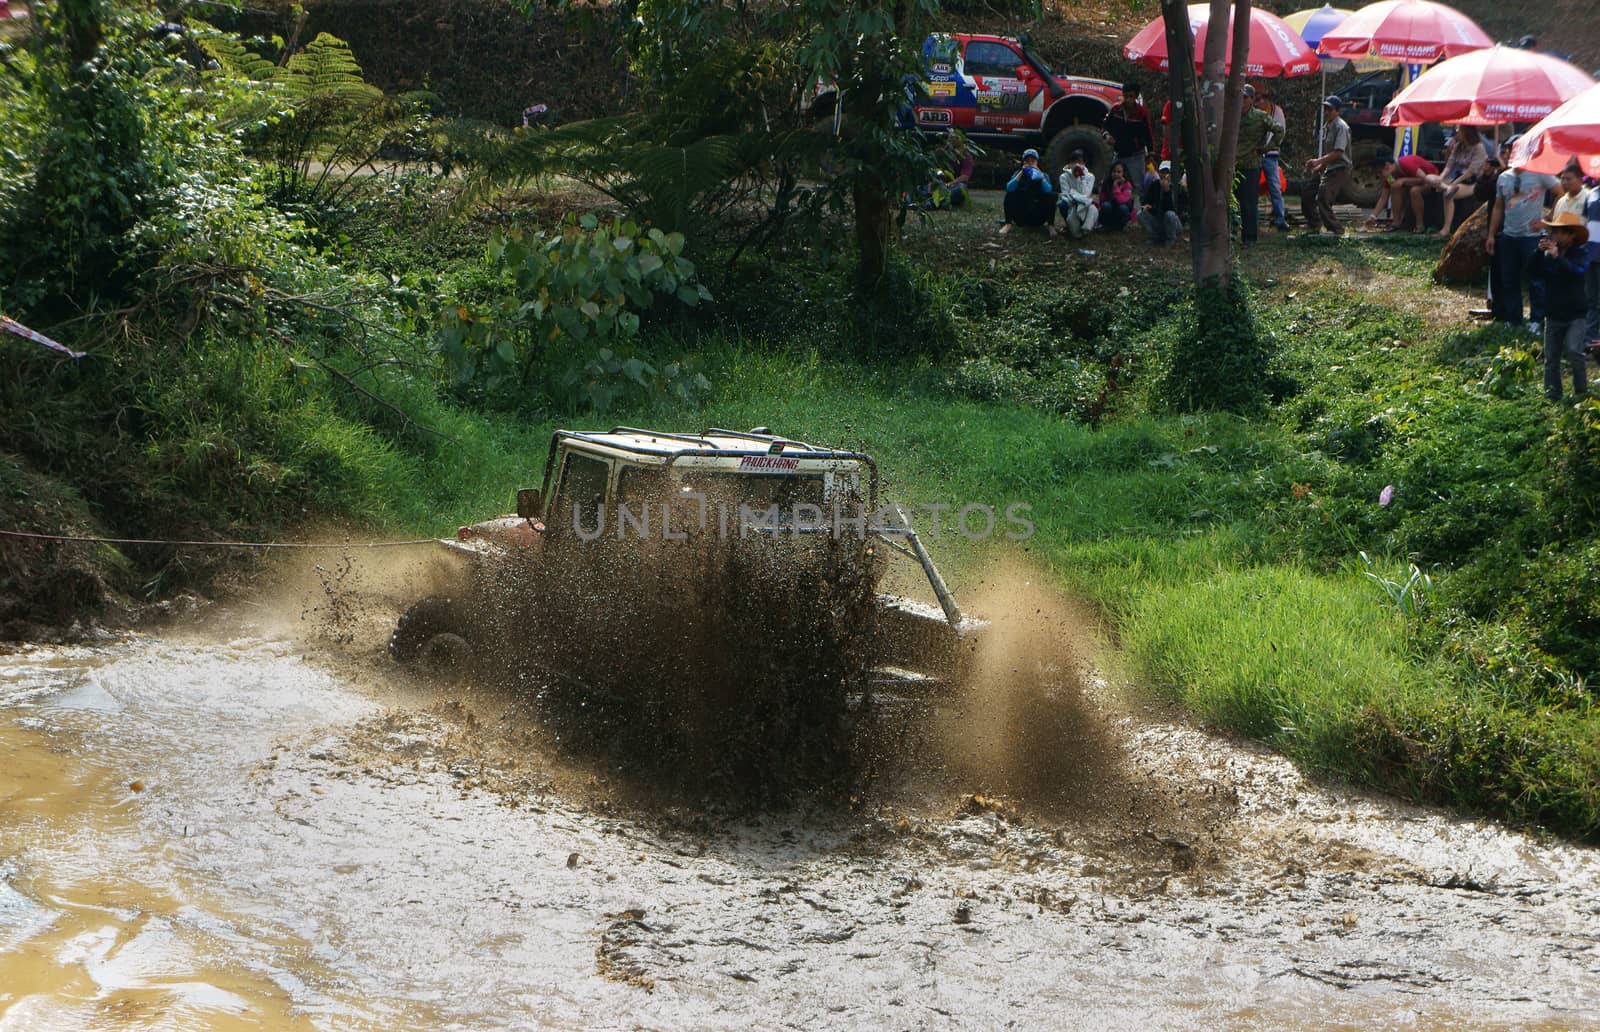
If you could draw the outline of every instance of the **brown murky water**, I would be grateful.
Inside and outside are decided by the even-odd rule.
[[[45,1029],[946,1028],[1600,1028],[1600,855],[1373,797],[1309,785],[1284,761],[1142,712],[1104,715],[1119,759],[1096,778],[1068,780],[1049,799],[972,797],[993,788],[971,757],[925,776],[905,769],[886,775],[857,807],[731,819],[678,802],[650,802],[606,773],[555,760],[510,701],[402,678],[372,645],[336,654],[264,635],[224,642],[130,637],[79,648],[27,648],[0,657],[0,1031]]]

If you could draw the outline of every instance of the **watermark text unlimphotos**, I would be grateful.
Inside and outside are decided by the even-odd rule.
[[[1034,535],[1031,504],[1015,501],[1000,509],[988,504],[925,503],[910,509],[891,503],[871,512],[864,507],[799,503],[788,506],[715,505],[699,492],[687,492],[672,501],[637,501],[613,506],[572,504],[571,529],[578,539],[588,542],[609,536],[621,540],[681,540],[710,533],[724,539],[776,534],[901,537],[914,527],[919,537],[935,537],[953,533],[972,541],[998,537],[1013,541],[1026,541]]]

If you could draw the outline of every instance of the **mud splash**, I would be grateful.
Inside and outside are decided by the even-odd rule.
[[[985,724],[1012,689],[952,706],[937,733],[885,761],[870,793],[848,806],[737,818],[681,796],[653,799],[611,766],[575,763],[554,749],[514,696],[413,679],[388,664],[380,645],[394,610],[380,599],[357,611],[353,646],[311,648],[263,634],[218,642],[132,638],[83,649],[36,648],[0,658],[0,1028],[316,1028],[739,1027],[1600,1028],[1600,859],[1593,853],[1369,796],[1310,785],[1282,760],[1116,704],[1114,693],[1021,630],[993,663],[1025,689],[1044,663],[1053,697],[1080,681],[1080,706],[1035,749],[1009,750],[1002,724]],[[1082,750],[1075,770],[1060,778],[1043,772],[1065,743]],[[286,596],[259,616],[306,611]],[[1020,613],[1015,581],[994,581]]]

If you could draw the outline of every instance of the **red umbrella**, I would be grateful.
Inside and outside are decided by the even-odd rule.
[[[1450,7],[1427,0],[1381,0],[1359,10],[1320,39],[1318,52],[1328,57],[1354,60],[1371,55],[1411,64],[1431,64],[1441,59],[1491,47],[1494,42],[1471,19]]]
[[[1253,7],[1247,58],[1244,71],[1247,76],[1264,78],[1291,77],[1312,74],[1319,70],[1320,64],[1316,55],[1296,31],[1275,15]],[[1141,29],[1123,49],[1124,57],[1157,71],[1166,71],[1169,65],[1164,20],[1158,17]],[[1190,31],[1193,36],[1197,70],[1202,63],[1210,11],[1209,4],[1190,4],[1188,8]],[[1228,59],[1231,65],[1231,18],[1230,14]]]
[[[1600,177],[1600,84],[1569,100],[1526,132],[1518,142],[1511,159],[1512,166],[1548,174],[1558,173],[1570,161],[1576,159],[1587,175]]]
[[[1496,46],[1444,60],[1403,90],[1383,109],[1383,125],[1418,125],[1430,122],[1461,122],[1486,125],[1537,121],[1596,83],[1586,72],[1552,55],[1521,49]]]

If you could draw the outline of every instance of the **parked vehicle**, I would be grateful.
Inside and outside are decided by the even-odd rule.
[[[1046,172],[1054,179],[1076,149],[1084,151],[1089,168],[1101,179],[1108,173],[1113,155],[1101,132],[1107,113],[1121,98],[1121,83],[1070,75],[1063,70],[1053,70],[1027,46],[1027,38],[965,33],[932,34],[923,44],[923,78],[909,85],[910,101],[906,122],[930,133],[958,129],[985,147],[1018,152],[1029,147],[1039,149]],[[838,100],[830,89],[821,90],[811,111],[818,116],[832,115]]]

